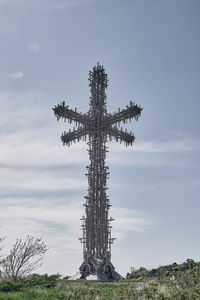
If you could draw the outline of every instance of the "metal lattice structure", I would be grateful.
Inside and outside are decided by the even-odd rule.
[[[88,150],[90,163],[87,167],[88,187],[88,194],[85,198],[85,214],[82,218],[83,223],[82,227],[83,231],[83,235],[80,239],[83,244],[83,255],[84,261],[80,268],[80,277],[78,274],[75,279],[80,278],[85,279],[92,274],[95,275],[97,280],[112,280],[119,279],[121,276],[113,270],[114,268],[110,261],[111,255],[111,245],[115,239],[111,237],[111,227],[110,223],[113,219],[109,215],[110,202],[106,193],[107,189],[107,181],[109,173],[105,160],[108,149],[106,145],[107,141],[113,139],[120,142],[124,142],[126,146],[133,144],[135,138],[132,132],[128,132],[127,130],[119,129],[121,123],[125,123],[133,118],[137,120],[141,114],[142,108],[132,102],[124,110],[118,109],[118,112],[111,114],[107,112],[106,91],[108,84],[107,75],[102,65],[98,64],[89,73],[89,83],[91,95],[90,98],[90,107],[88,112],[83,114],[71,109],[63,102],[53,108],[54,113],[58,120],[62,118],[70,123],[75,122],[77,128],[63,133],[61,137],[63,144],[69,146],[82,138],[85,142],[88,137]]]

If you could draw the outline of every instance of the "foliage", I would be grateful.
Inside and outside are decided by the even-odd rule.
[[[116,282],[70,282],[65,279],[61,279],[59,275],[50,275],[52,276],[34,274],[25,279],[21,279],[16,281],[9,281],[0,283],[0,300],[21,300],[26,299],[30,300],[34,299],[43,300],[53,300],[57,299],[64,300],[126,300],[144,300],[148,299],[155,300],[196,300],[200,299],[200,263],[188,261],[184,265],[185,267],[187,263],[187,269],[181,271],[181,265],[175,264],[168,266],[168,269],[172,268],[170,272],[166,274],[166,270],[164,267],[165,272],[160,275],[161,266],[157,270],[154,275],[149,271],[143,268],[139,269],[141,275],[143,272],[143,277],[132,279],[126,279]],[[135,272],[137,270],[131,270]]]
[[[38,267],[40,266],[44,255],[48,249],[46,245],[42,242],[42,238],[35,238],[32,236],[27,236],[26,240],[22,241],[21,239],[17,239],[10,252],[3,260],[2,258],[1,265],[3,270],[3,274],[5,278],[15,280],[15,281],[20,278],[25,277]]]
[[[146,277],[149,273],[149,272],[146,268],[142,267],[140,267],[140,268],[136,270],[133,268],[131,268],[131,273],[127,273],[127,274],[126,278],[128,279],[132,278],[136,278],[134,279],[139,278]]]
[[[35,288],[35,287],[39,288],[43,288],[43,289],[47,288],[52,288],[56,286],[60,278],[60,275],[58,274],[48,276],[47,274],[41,275],[37,274],[33,274],[27,278],[23,278],[16,280],[18,281],[8,280],[3,280],[0,284],[0,292],[8,292],[19,291],[24,290],[28,288]]]
[[[193,269],[197,268],[197,270],[200,266],[200,263],[196,262],[195,261],[191,259],[187,259],[187,261],[181,264],[178,264],[175,262],[172,264],[158,267],[157,269],[151,269],[150,271],[142,267],[141,268],[135,270],[132,266],[130,273],[127,273],[126,277],[127,279],[131,279],[149,277],[153,278],[154,277],[160,277],[171,276],[175,274],[175,273],[179,271],[182,272]]]
[[[58,274],[56,274],[48,276],[47,274],[41,275],[37,274],[33,274],[33,275],[29,277],[30,278],[26,280],[27,286],[32,287],[39,287],[48,288],[55,287],[57,285],[58,281],[59,280],[61,276]]]
[[[0,283],[0,292],[9,292],[18,291],[22,290],[24,286],[24,282],[22,281],[4,281]]]

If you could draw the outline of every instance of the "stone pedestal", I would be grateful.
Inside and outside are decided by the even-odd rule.
[[[96,259],[93,257],[87,257],[82,264],[79,269],[79,272],[69,278],[69,280],[74,280],[83,281],[87,280],[92,281],[116,281],[124,278],[121,275],[116,272],[114,267],[110,261],[109,258],[105,258],[101,260],[100,259]]]

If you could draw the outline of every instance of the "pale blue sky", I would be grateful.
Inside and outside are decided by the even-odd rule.
[[[110,152],[107,159],[111,174],[108,183],[110,200],[113,205],[112,216],[116,219],[113,223],[113,235],[118,237],[113,247],[112,260],[118,272],[125,274],[131,266],[137,267],[141,266],[152,267],[177,261],[181,262],[190,257],[200,261],[199,218],[200,205],[199,201],[200,167],[199,157],[200,143],[199,137],[200,59],[200,0],[44,0],[0,0],[0,110],[1,114],[0,127],[0,218],[2,235],[6,234],[5,251],[16,238],[27,234],[42,235],[50,248],[40,272],[71,274],[75,273],[82,261],[82,250],[77,238],[81,236],[79,220],[84,213],[83,203],[87,188],[87,180],[84,176],[88,158],[85,144],[81,143],[64,148],[59,139],[62,132],[71,126],[61,121],[57,123],[50,108],[64,99],[73,109],[76,105],[83,112],[87,111],[89,101],[88,72],[98,61],[104,65],[109,79],[107,94],[109,111],[113,112],[119,107],[125,107],[131,99],[144,108],[142,115],[138,122],[133,121],[126,126],[129,130],[133,130],[136,136],[135,145],[129,148],[109,142]]]

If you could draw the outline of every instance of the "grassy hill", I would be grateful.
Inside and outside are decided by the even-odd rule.
[[[127,278],[118,282],[70,282],[65,279],[60,279],[58,274],[49,276],[36,274],[27,279],[22,279],[16,282],[2,280],[0,284],[0,299],[5,300],[21,300],[25,299],[30,300],[34,299],[49,300],[63,300],[67,299],[72,300],[109,300],[113,299],[118,300],[136,299],[134,300],[153,299],[170,299],[168,300],[178,299],[193,300],[200,299],[200,264],[189,259],[182,264],[173,264],[165,266],[162,266],[156,269],[148,270],[141,268],[137,270],[132,270],[132,272],[127,274]]]

